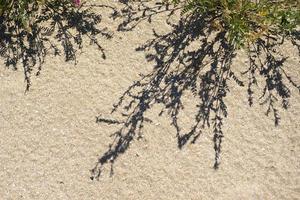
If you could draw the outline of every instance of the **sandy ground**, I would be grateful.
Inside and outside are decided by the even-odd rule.
[[[15,71],[0,67],[0,199],[70,199],[74,200],[91,199],[205,199],[300,199],[300,121],[300,96],[296,91],[291,99],[291,108],[286,112],[281,112],[281,124],[275,128],[273,119],[264,115],[265,110],[256,103],[252,108],[247,105],[246,89],[233,86],[229,95],[226,99],[229,113],[224,126],[225,137],[222,150],[222,163],[217,171],[213,169],[214,154],[211,130],[204,131],[196,143],[186,145],[182,150],[178,150],[174,127],[170,126],[170,118],[166,116],[158,116],[159,106],[155,106],[147,115],[153,120],[153,124],[146,124],[144,128],[144,139],[133,142],[129,150],[116,161],[114,167],[114,175],[110,178],[108,165],[98,181],[90,180],[90,171],[95,165],[99,156],[105,152],[112,140],[110,136],[119,127],[96,123],[95,117],[101,115],[109,116],[113,104],[134,80],[138,79],[140,73],[148,72],[152,68],[152,64],[146,61],[144,52],[136,52],[135,48],[154,37],[151,31],[153,27],[162,32],[171,30],[164,22],[164,16],[157,16],[151,24],[143,22],[133,32],[114,32],[114,36],[111,40],[99,39],[106,51],[107,59],[102,60],[94,46],[87,46],[78,57],[78,65],[64,62],[63,57],[48,56],[40,77],[32,77],[33,85],[28,93],[24,94],[25,85],[22,70]],[[182,121],[188,125],[193,109],[187,107],[182,116]],[[104,17],[104,21],[110,30],[115,30],[119,22]],[[300,77],[299,70],[291,69],[291,73],[296,77]],[[119,9],[123,5],[106,1]],[[187,95],[184,100],[188,103],[193,100]],[[297,57],[292,50],[286,49],[292,56]],[[241,58],[237,60],[237,64],[241,64],[245,61]],[[289,64],[297,65],[296,61],[292,59]]]

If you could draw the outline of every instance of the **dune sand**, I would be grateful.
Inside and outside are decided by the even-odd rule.
[[[221,157],[221,164],[218,170],[213,170],[214,154],[211,129],[204,129],[195,144],[186,144],[181,150],[177,146],[176,132],[168,115],[157,116],[162,105],[154,105],[146,114],[153,123],[145,123],[143,132],[144,136],[141,140],[134,140],[128,150],[118,158],[113,167],[114,175],[110,177],[110,165],[105,165],[99,181],[90,179],[92,169],[113,139],[110,135],[119,129],[121,125],[109,125],[95,122],[98,115],[109,117],[112,106],[132,83],[139,78],[139,74],[150,72],[153,67],[153,62],[147,62],[144,51],[136,51],[136,48],[154,37],[152,29],[160,33],[166,33],[172,29],[165,22],[165,14],[155,15],[151,24],[144,20],[134,30],[126,32],[115,31],[122,20],[113,20],[105,15],[111,12],[108,8],[95,8],[96,12],[103,13],[104,18],[101,24],[113,32],[113,38],[109,40],[100,37],[99,41],[105,50],[107,58],[103,60],[95,47],[87,45],[77,57],[79,63],[65,62],[63,56],[48,56],[39,77],[32,76],[32,88],[24,95],[25,84],[22,70],[13,71],[4,67],[0,68],[0,185],[0,199],[121,199],[245,199],[300,199],[300,96],[294,88],[293,95],[290,101],[291,105],[288,111],[280,110],[281,124],[275,128],[273,118],[265,116],[265,107],[256,102],[251,108],[248,104],[246,89],[232,84],[231,91],[226,99],[229,115],[224,122],[224,138]],[[191,117],[194,113],[193,96],[188,93],[183,96],[183,102],[186,107],[180,115],[180,119],[183,129],[192,126]],[[298,54],[293,47],[287,45],[284,50],[292,58],[287,62],[292,66],[288,72],[294,77],[300,77]],[[121,9],[125,4],[109,1],[95,1]],[[242,55],[236,59],[234,66],[239,67],[245,63],[246,57]]]

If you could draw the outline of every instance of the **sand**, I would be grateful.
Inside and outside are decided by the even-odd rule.
[[[78,56],[78,65],[71,62],[65,63],[63,56],[48,55],[40,76],[32,76],[32,88],[24,95],[25,84],[22,69],[15,71],[4,67],[0,67],[0,194],[0,199],[79,199],[171,199],[300,199],[300,95],[295,90],[290,101],[291,105],[288,111],[280,110],[281,124],[275,128],[273,118],[265,116],[265,108],[256,103],[252,107],[248,107],[246,89],[232,84],[231,92],[226,99],[229,115],[224,122],[224,136],[221,165],[218,170],[213,169],[214,155],[211,129],[204,130],[195,144],[187,144],[181,149],[177,148],[176,130],[170,124],[171,120],[168,115],[157,116],[162,105],[155,105],[147,113],[147,117],[154,122],[145,124],[143,139],[133,141],[129,149],[117,159],[113,166],[114,174],[110,177],[110,165],[105,165],[99,181],[90,179],[92,169],[113,139],[110,135],[119,129],[121,125],[109,125],[95,122],[98,115],[109,117],[112,106],[132,83],[139,78],[139,74],[149,72],[153,67],[153,62],[148,62],[143,51],[137,52],[136,48],[154,37],[152,29],[165,34],[172,29],[165,22],[166,15],[162,14],[153,18],[152,23],[143,21],[134,30],[126,32],[115,31],[120,21],[104,16],[102,24],[113,32],[113,38],[109,40],[100,37],[99,41],[105,50],[107,58],[103,60],[95,47],[87,45]],[[194,106],[189,106],[193,101],[193,96],[187,93],[182,99],[186,107],[181,114],[181,123],[190,127]],[[295,77],[300,77],[297,53],[288,45],[284,51],[289,53],[291,60],[287,63],[297,67],[291,67],[289,72]],[[97,1],[112,6],[120,10],[125,5],[110,1]],[[244,64],[246,58],[242,56],[236,60],[236,66]],[[95,8],[97,13],[110,13],[108,8]]]

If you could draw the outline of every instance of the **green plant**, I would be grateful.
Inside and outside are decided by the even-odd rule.
[[[21,24],[24,28],[28,29],[30,28],[29,23],[33,23],[31,22],[36,19],[34,19],[35,15],[39,9],[46,2],[43,0],[0,0],[0,16],[4,16],[5,18],[9,18],[13,20],[17,23]]]
[[[228,34],[226,36],[231,45],[232,45],[236,48],[240,48],[242,46],[246,46],[250,43],[252,43],[263,37],[267,34],[276,35],[282,35],[291,33],[300,23],[300,12],[299,8],[300,4],[300,0],[258,0],[254,1],[248,0],[172,0],[174,4],[184,3],[183,13],[188,13],[190,12],[208,16],[213,19],[212,23],[214,24],[216,29],[223,30]]]

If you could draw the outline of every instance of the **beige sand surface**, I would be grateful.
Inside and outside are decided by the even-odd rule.
[[[109,116],[113,104],[134,80],[138,79],[138,74],[151,71],[152,63],[147,62],[143,52],[136,52],[135,48],[154,36],[151,31],[153,27],[162,32],[171,30],[165,23],[163,14],[155,17],[152,24],[143,22],[132,32],[114,32],[114,36],[111,40],[99,39],[107,54],[107,60],[102,60],[94,46],[87,46],[78,57],[79,64],[75,66],[71,63],[65,63],[63,57],[48,56],[40,77],[32,77],[33,85],[28,93],[24,94],[23,70],[13,71],[0,66],[0,199],[46,199],[50,200],[59,199],[81,200],[86,199],[158,199],[164,200],[215,199],[300,199],[300,96],[295,90],[289,111],[281,113],[281,124],[275,128],[273,119],[264,115],[265,109],[256,103],[251,109],[247,104],[246,89],[233,86],[226,100],[229,114],[224,126],[225,137],[222,150],[222,163],[217,171],[213,169],[214,154],[211,131],[206,129],[196,143],[186,145],[182,150],[178,150],[174,127],[170,126],[170,118],[166,115],[158,117],[159,105],[155,105],[146,115],[153,120],[153,124],[145,124],[144,139],[133,142],[128,151],[119,157],[114,166],[114,175],[110,177],[110,167],[106,166],[99,181],[91,181],[89,172],[95,165],[99,156],[105,152],[112,139],[110,135],[119,127],[95,123],[95,117],[99,115]],[[182,122],[188,127],[193,108],[187,107],[181,117]],[[290,64],[297,66],[289,71],[294,77],[300,77],[299,60],[291,59]],[[104,22],[110,30],[115,30],[119,22],[105,17]],[[292,58],[297,58],[297,53],[287,47],[286,51],[290,53]],[[122,4],[104,1],[120,10]],[[194,101],[187,93],[183,101],[187,103]],[[237,61],[237,66],[245,61],[242,56]],[[110,12],[101,8],[96,8],[97,12]]]

